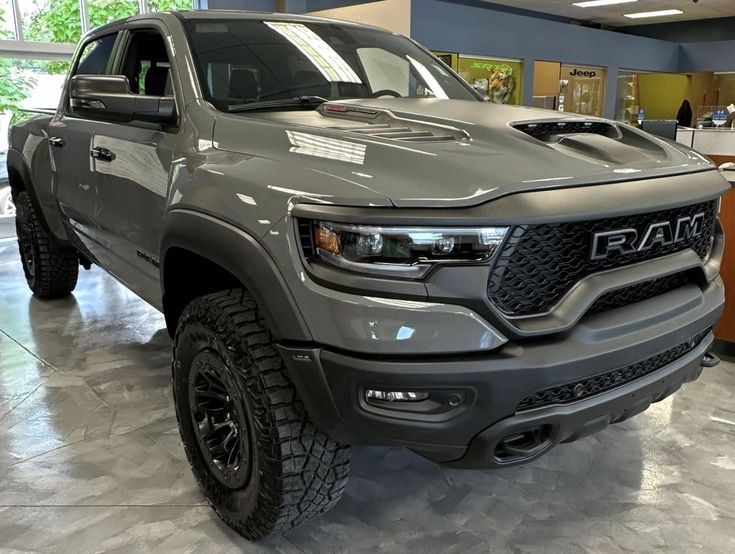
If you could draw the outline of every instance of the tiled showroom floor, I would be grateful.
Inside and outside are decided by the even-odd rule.
[[[560,446],[546,457],[528,466],[493,472],[446,470],[402,449],[354,448],[351,478],[345,496],[333,512],[285,537],[252,546],[220,523],[196,487],[180,446],[172,405],[169,366],[170,345],[162,316],[97,269],[82,273],[74,297],[45,303],[32,298],[23,280],[15,243],[0,243],[0,551],[89,552],[105,550],[116,552],[411,552],[416,553],[669,551],[735,552],[735,365],[724,363],[642,415],[575,444]]]

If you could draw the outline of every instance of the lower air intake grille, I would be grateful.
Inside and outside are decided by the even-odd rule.
[[[565,404],[585,399],[590,397],[616,388],[629,383],[660,369],[682,357],[696,348],[711,330],[706,329],[688,340],[670,349],[643,360],[588,379],[551,388],[528,396],[519,403],[517,411],[521,412],[546,406]]]
[[[309,258],[315,254],[312,236],[312,222],[309,220],[298,220],[298,229],[300,241],[305,258]]]
[[[589,314],[601,312],[628,305],[661,295],[684,286],[692,281],[688,273],[682,272],[655,279],[608,292],[596,300],[587,312]]]

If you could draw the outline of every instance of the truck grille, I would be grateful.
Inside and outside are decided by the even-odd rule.
[[[587,313],[596,313],[606,311],[621,306],[625,306],[651,298],[682,287],[688,283],[693,282],[690,276],[687,272],[681,272],[611,291],[599,297],[589,309]]]
[[[704,260],[708,255],[714,237],[716,216],[716,200],[693,205],[654,212],[580,222],[520,225],[512,229],[497,258],[488,281],[488,297],[498,310],[509,316],[524,316],[544,313],[552,309],[577,282],[594,273],[648,260],[691,248]],[[591,238],[597,232],[628,228],[635,228],[641,237],[649,224],[664,221],[675,221],[681,217],[694,215],[700,212],[706,213],[702,234],[670,245],[626,255],[613,252],[605,259],[594,260],[590,258]],[[624,305],[633,297],[629,294],[616,294],[617,301],[605,300],[605,310]],[[647,287],[648,292],[655,292],[657,287]]]
[[[524,398],[518,405],[517,411],[521,412],[546,406],[564,404],[581,400],[613,389],[636,380],[662,368],[682,357],[696,348],[709,333],[711,329],[706,329],[688,340],[670,349],[638,362],[612,370],[588,379],[551,388],[535,393]]]

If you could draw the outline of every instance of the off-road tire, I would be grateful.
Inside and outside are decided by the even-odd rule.
[[[20,255],[25,276],[29,287],[35,296],[43,299],[58,298],[70,294],[76,286],[79,270],[79,258],[76,249],[62,246],[50,237],[44,229],[27,192],[21,192],[16,199],[16,230]]]
[[[187,306],[178,322],[173,349],[173,375],[175,404],[179,427],[188,460],[201,489],[216,512],[224,522],[249,540],[259,540],[272,535],[282,534],[332,508],[340,498],[346,485],[349,469],[349,446],[338,443],[320,432],[309,419],[304,406],[288,375],[283,361],[274,345],[274,339],[251,296],[241,288],[216,293],[196,299]],[[202,370],[202,355],[211,360],[234,390],[227,398],[239,406],[236,410],[229,408],[235,420],[240,415],[244,420],[236,429],[245,429],[249,447],[243,438],[237,440],[249,451],[247,481],[239,486],[228,486],[212,467],[210,447],[199,431],[209,418],[198,419],[190,400],[198,394],[193,388],[195,380]],[[239,468],[246,467],[243,460],[247,455],[240,452]]]

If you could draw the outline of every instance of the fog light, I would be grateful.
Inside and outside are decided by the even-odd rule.
[[[397,391],[389,391],[370,389],[365,391],[365,397],[368,402],[378,400],[378,401],[397,402],[417,402],[425,400],[429,398],[429,393],[423,392]]]

